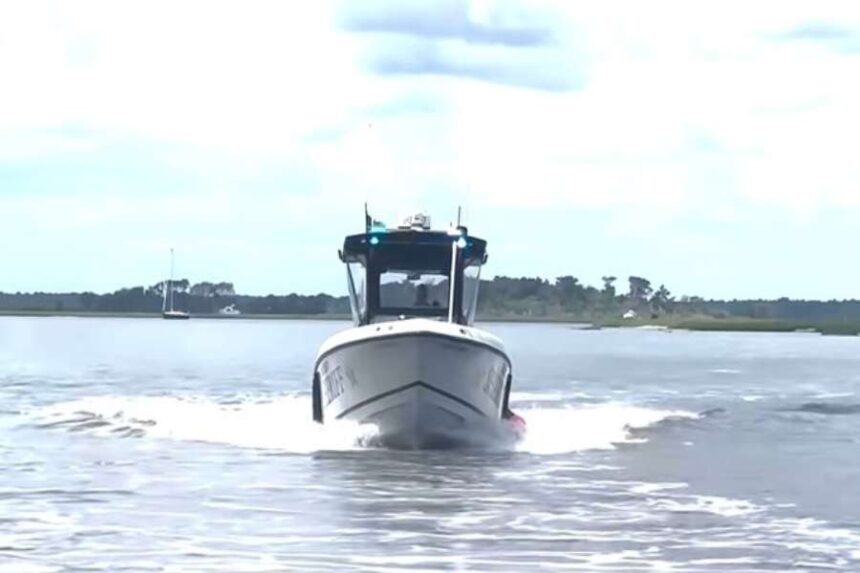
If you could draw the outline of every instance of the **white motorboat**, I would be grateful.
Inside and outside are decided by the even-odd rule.
[[[375,425],[381,445],[408,448],[428,448],[493,444],[518,438],[525,429],[525,423],[508,408],[511,379],[511,363],[500,338],[472,326],[475,315],[481,266],[487,261],[486,241],[469,235],[466,227],[458,226],[447,231],[431,231],[429,217],[421,214],[409,217],[401,226],[390,230],[366,217],[366,233],[346,237],[340,256],[346,267],[354,327],[330,337],[319,350],[314,370],[313,387],[313,417],[320,424],[340,419]]]
[[[226,316],[241,316],[241,310],[237,309],[235,303],[222,307],[218,312],[219,315]]]

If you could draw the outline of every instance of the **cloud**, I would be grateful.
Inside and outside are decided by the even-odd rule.
[[[781,37],[791,40],[821,40],[826,41],[850,38],[856,35],[849,29],[836,25],[814,22],[799,25],[785,32]]]
[[[567,91],[581,88],[584,82],[582,60],[572,48],[571,35],[565,24],[568,20],[549,5],[530,4],[526,7],[518,3],[500,1],[482,2],[445,1],[441,2],[412,1],[398,4],[380,2],[347,4],[342,8],[341,19],[345,30],[367,37],[366,67],[380,76],[446,76],[547,91]]]
[[[0,77],[4,78],[0,98],[0,130],[29,129],[76,125],[95,131],[110,131],[229,150],[238,154],[290,153],[299,138],[324,122],[347,116],[354,107],[365,106],[376,89],[351,62],[349,43],[332,25],[325,5],[306,10],[281,2],[261,1],[240,10],[227,4],[191,1],[180,5],[155,0],[143,8],[96,1],[57,5],[0,3]]]
[[[432,75],[468,78],[505,85],[551,91],[567,91],[581,87],[584,83],[581,75],[566,62],[551,51],[544,51],[539,53],[503,48],[478,48],[423,41],[389,42],[382,48],[377,50],[371,61],[371,69],[382,76]]]
[[[524,9],[519,4],[511,2],[468,2],[461,0],[411,0],[394,3],[378,0],[369,2],[350,2],[342,7],[341,18],[344,26],[348,31],[410,35],[433,40],[458,39],[470,44],[497,44],[521,47],[545,46],[556,42],[556,31],[544,12]]]
[[[793,27],[777,36],[784,41],[796,41],[820,43],[829,46],[838,51],[849,53],[860,53],[860,30],[848,26],[818,22],[806,22]]]
[[[752,242],[760,219],[772,220],[773,243],[800,240],[790,231],[808,223],[808,237],[827,236],[826,213],[860,214],[860,172],[852,155],[860,128],[857,58],[848,49],[860,30],[860,8],[834,3],[730,4],[704,8],[687,3],[629,4],[622,10],[597,3],[484,1],[299,3],[259,0],[239,10],[226,3],[154,1],[144,8],[90,0],[74,4],[0,3],[0,214],[4,233],[31,237],[36,258],[7,240],[1,257],[22,288],[66,288],[76,275],[90,286],[132,284],[142,261],[151,260],[160,273],[165,244],[179,246],[198,277],[224,276],[260,291],[343,287],[335,260],[320,261],[309,253],[334,254],[343,234],[360,226],[364,200],[387,222],[401,209],[423,208],[444,224],[459,203],[468,210],[470,226],[493,241],[497,272],[577,274],[659,264],[646,258],[665,248],[664,272],[677,268],[677,289],[698,290],[681,284],[696,256],[674,244],[682,241],[706,252],[737,252],[720,260],[727,277],[745,251],[734,235],[736,223],[750,228],[742,242]],[[556,244],[602,244],[571,263],[564,249],[543,258],[530,256],[551,221]],[[241,237],[228,256],[218,256],[225,237]],[[315,272],[292,278],[290,268],[311,267]],[[120,275],[115,261],[130,259]],[[41,279],[31,278],[37,258]],[[679,224],[689,231],[679,241]]]

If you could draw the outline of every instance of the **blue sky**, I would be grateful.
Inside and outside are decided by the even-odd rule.
[[[726,297],[860,298],[860,258],[857,254],[860,214],[860,7],[851,2],[722,3],[708,6],[686,2],[606,3],[482,1],[322,2],[0,2],[0,291],[110,290],[155,282],[167,272],[169,247],[177,251],[177,274],[193,280],[230,280],[244,293],[345,291],[336,252],[345,234],[361,231],[363,202],[384,222],[421,208],[445,226],[462,204],[469,229],[490,242],[487,275],[574,276],[597,285],[602,275],[642,275],[680,294]]]

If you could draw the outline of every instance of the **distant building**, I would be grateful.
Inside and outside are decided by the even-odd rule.
[[[631,309],[627,311],[622,315],[623,320],[624,319],[635,319],[637,316],[636,310]]]

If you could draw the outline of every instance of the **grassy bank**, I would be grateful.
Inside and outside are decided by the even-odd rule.
[[[0,310],[0,316],[43,317],[72,317],[117,318],[161,318],[161,313],[115,312],[31,310]],[[337,321],[352,321],[351,315],[330,313],[322,314],[249,314],[231,315],[195,313],[191,318],[198,319],[213,319],[234,320],[241,319],[264,320],[314,320]],[[585,324],[591,324],[590,320],[584,320],[580,317],[560,315],[556,316],[531,316],[512,315],[508,316],[479,316],[477,322],[536,323]]]
[[[699,331],[752,332],[808,332],[832,335],[860,335],[860,323],[852,322],[823,322],[752,318],[746,317],[727,317],[723,318],[709,317],[698,317],[670,316],[653,319],[628,319],[614,318],[597,321],[598,326],[609,328],[616,327],[632,327],[655,326],[671,329]]]
[[[618,317],[608,317],[593,319],[572,315],[536,316],[523,316],[519,315],[503,316],[479,316],[478,322],[491,323],[516,323],[592,324],[600,328],[630,328],[655,327],[676,330],[738,332],[809,332],[830,335],[854,336],[860,334],[860,322],[820,322],[734,317],[719,318],[706,316],[667,316],[656,318],[623,319]],[[161,317],[161,313],[61,311],[34,310],[0,310],[0,316],[55,317],[147,318],[154,319]],[[351,321],[350,315],[332,314],[243,314],[238,316],[215,314],[194,314],[193,319],[246,320],[314,320]]]

